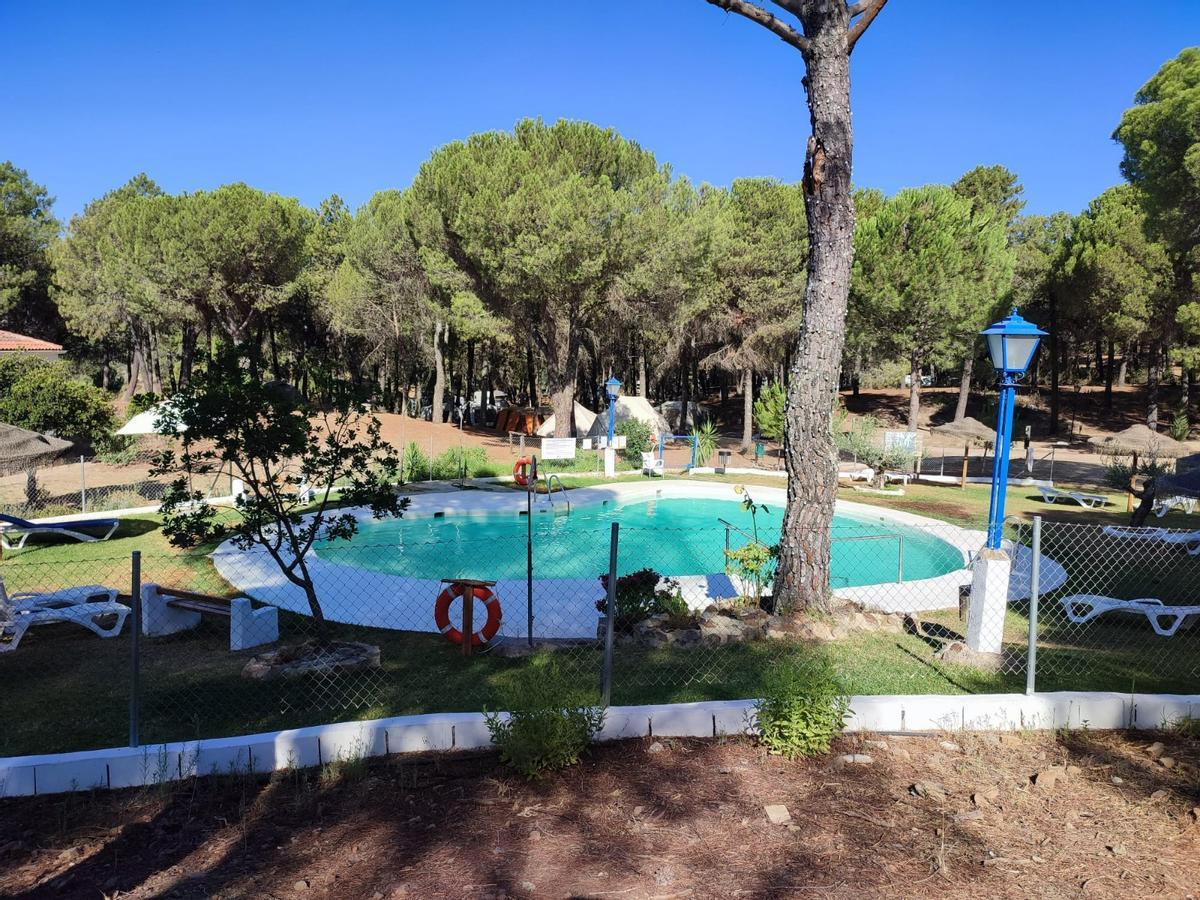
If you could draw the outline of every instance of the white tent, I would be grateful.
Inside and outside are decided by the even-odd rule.
[[[597,417],[596,413],[588,409],[576,401],[574,407],[575,430],[577,435],[588,435]],[[553,437],[555,432],[555,417],[552,413],[538,428],[536,434],[542,437]]]
[[[155,426],[156,420],[165,412],[164,408],[169,401],[164,401],[147,410],[137,414],[129,419],[116,433],[117,435],[128,436],[160,433]],[[178,431],[186,430],[186,426],[180,425]]]
[[[654,434],[670,434],[670,428],[663,416],[654,409],[646,398],[638,396],[621,396],[616,399],[615,414],[615,421],[617,425],[628,419],[635,418],[646,423]],[[607,436],[607,409],[597,414],[587,435],[592,437]]]

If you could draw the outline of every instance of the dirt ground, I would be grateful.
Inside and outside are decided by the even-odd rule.
[[[890,897],[1193,897],[1200,885],[1200,744],[1178,736],[1081,732],[1064,734],[845,737],[828,758],[790,763],[744,741],[648,739],[598,746],[579,765],[534,783],[514,776],[489,753],[396,757],[329,770],[281,773],[271,780],[228,776],[154,789],[12,800],[0,802],[0,895],[16,897],[547,898]],[[785,806],[791,821],[772,825],[765,806]],[[868,754],[871,763],[839,765],[837,754]]]

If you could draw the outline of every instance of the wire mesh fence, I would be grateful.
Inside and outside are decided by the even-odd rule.
[[[1193,693],[1200,689],[1195,590],[1200,572],[1200,533],[1053,523],[1010,526],[1002,596],[985,605],[979,574],[983,531],[880,513],[834,521],[829,596],[818,610],[783,608],[776,591],[778,526],[746,516],[696,525],[621,525],[613,544],[613,510],[568,511],[561,503],[530,516],[410,518],[397,530],[364,530],[352,541],[320,543],[300,567],[261,548],[171,552],[147,521],[137,561],[108,544],[34,543],[0,560],[0,722],[0,756],[213,737],[363,718],[496,708],[502,689],[538,653],[555,653],[564,676],[619,705],[759,697],[774,669],[827,659],[849,693],[940,693],[1072,689]]]

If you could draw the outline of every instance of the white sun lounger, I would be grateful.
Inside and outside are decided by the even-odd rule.
[[[1173,510],[1178,509],[1189,515],[1194,513],[1196,505],[1196,498],[1181,496],[1172,496],[1156,499],[1152,509],[1160,519]]]
[[[0,514],[0,548],[7,550],[21,550],[31,535],[57,535],[66,536],[82,542],[104,541],[110,538],[120,525],[120,520],[115,518],[103,518],[62,522],[33,522],[8,514]],[[106,529],[105,534],[98,536],[80,529]]]
[[[1107,496],[1099,494],[1093,494],[1075,491],[1064,491],[1053,487],[1039,486],[1039,491],[1045,503],[1055,503],[1060,500],[1071,500],[1086,508],[1097,508],[1105,506],[1110,502]]]
[[[1144,615],[1156,633],[1165,637],[1173,636],[1189,617],[1200,615],[1200,606],[1166,606],[1159,599],[1145,598],[1129,600],[1117,599],[1099,595],[1075,594],[1062,597],[1060,601],[1069,620],[1077,624],[1085,623],[1107,612],[1123,612]]]
[[[5,593],[0,582],[0,653],[12,651],[16,649],[25,633],[31,626],[64,622],[78,624],[103,638],[119,636],[131,608],[116,601],[117,591],[99,585],[42,594],[23,593],[10,600]],[[114,625],[106,628],[99,623],[99,618],[116,615]],[[98,601],[86,599],[97,596],[108,597]]]
[[[1172,545],[1185,545],[1193,556],[1200,552],[1200,530],[1182,531],[1153,526],[1105,526],[1102,531],[1105,535],[1116,538],[1154,542]]]

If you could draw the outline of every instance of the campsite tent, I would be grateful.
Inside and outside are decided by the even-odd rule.
[[[576,401],[574,407],[575,430],[577,435],[588,435],[597,417],[596,413],[588,409]],[[554,437],[556,418],[552,413],[537,429],[537,435],[543,437]]]
[[[670,434],[670,429],[665,419],[650,404],[646,398],[638,396],[621,396],[616,399],[615,420],[617,424],[631,418],[636,418],[646,423],[654,434]],[[597,414],[587,435],[591,437],[607,436],[608,409]]]

